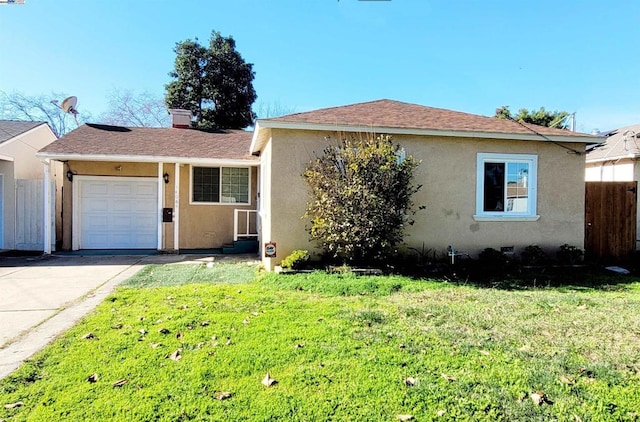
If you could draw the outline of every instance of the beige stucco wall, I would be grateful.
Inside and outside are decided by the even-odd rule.
[[[15,165],[14,168],[14,175],[15,179],[43,179],[44,172],[43,165],[40,159],[35,156],[37,151],[54,141],[56,137],[47,125],[41,125],[36,128],[16,137],[10,141],[0,144],[0,154],[13,157]]]
[[[415,214],[416,223],[408,228],[406,242],[409,246],[422,248],[422,244],[443,255],[448,245],[474,255],[488,247],[514,246],[517,254],[520,248],[533,244],[554,250],[564,243],[584,247],[584,156],[571,154],[556,145],[540,142],[396,135],[393,140],[422,162],[416,170],[416,184],[423,184],[422,188],[414,197],[415,205],[426,205],[426,209]],[[263,195],[271,199],[269,210],[264,209],[263,228],[270,227],[269,237],[263,236],[262,242],[272,241],[277,243],[277,259],[262,259],[269,270],[294,249],[314,249],[314,245],[309,243],[303,216],[307,199],[307,188],[301,176],[307,163],[323,150],[326,135],[336,138],[336,133],[272,129],[268,155],[263,157],[263,168],[270,168],[271,173],[263,184]],[[480,222],[473,219],[476,208],[476,159],[479,152],[500,153],[537,154],[538,158],[538,180],[537,213],[540,217],[538,221],[516,222]],[[584,150],[583,144],[568,144],[575,149]]]
[[[15,163],[11,161],[4,161],[0,160],[0,173],[3,177],[2,196],[2,230],[3,234],[0,249],[15,249],[15,228],[16,200],[15,196],[16,192],[15,185],[15,180],[13,176]]]
[[[585,181],[632,181],[638,179],[634,179],[636,163],[631,159],[623,159],[621,160],[593,163],[587,163],[585,170]]]
[[[178,217],[179,231],[179,249],[218,248],[233,241],[233,227],[234,209],[255,209],[257,194],[257,170],[254,166],[251,171],[251,205],[247,206],[235,205],[212,205],[190,204],[190,164],[180,164],[179,209]],[[102,162],[70,161],[64,171],[70,168],[75,175],[136,177],[158,177],[158,163]],[[63,187],[63,249],[68,250],[72,248],[72,211],[73,183],[65,179]],[[164,163],[162,173],[169,173],[169,184],[163,183],[164,207],[174,208],[175,188],[175,163]],[[163,241],[163,249],[174,250],[174,222],[171,223],[162,223]]]
[[[3,196],[3,241],[1,247],[7,249],[16,249],[16,226],[17,222],[16,209],[16,181],[20,179],[33,180],[42,180],[44,176],[44,165],[41,160],[35,156],[37,151],[54,141],[56,137],[47,125],[41,125],[0,144],[0,155],[11,157],[14,161],[1,161],[0,166],[0,173],[4,175]],[[60,164],[51,163],[50,168],[50,177],[56,181],[56,187],[60,182],[59,174]],[[56,224],[56,237],[61,234],[61,228]],[[60,215],[57,211],[55,215],[58,220]]]
[[[180,249],[218,248],[233,242],[234,209],[256,209],[257,191],[257,169],[253,167],[250,173],[251,184],[250,205],[228,204],[221,205],[199,204],[190,204],[190,165],[182,165],[180,176],[180,212],[179,217]],[[173,192],[171,192],[171,205],[173,202]]]
[[[260,253],[264,255],[263,247],[265,242],[269,241],[273,238],[272,233],[272,223],[271,212],[273,203],[271,199],[272,173],[272,168],[270,165],[272,158],[272,143],[268,142],[261,152],[260,177],[259,179],[260,183],[259,189],[260,201],[259,205],[260,213]],[[270,270],[274,259],[264,259],[264,262]]]

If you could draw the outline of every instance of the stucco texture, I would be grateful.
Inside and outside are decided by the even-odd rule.
[[[583,248],[584,240],[584,155],[568,154],[567,150],[549,142],[400,135],[395,135],[393,141],[404,147],[406,152],[421,162],[415,173],[415,183],[424,185],[413,198],[416,206],[424,205],[427,209],[416,212],[414,225],[407,228],[405,240],[409,247],[430,248],[439,254],[444,254],[448,245],[474,256],[485,248],[515,247],[516,253],[524,247],[534,244],[553,251],[565,243]],[[308,189],[302,175],[307,164],[322,152],[327,143],[327,137],[337,140],[340,134],[327,132],[277,129],[271,129],[271,139],[263,151],[262,168],[269,168],[269,173],[262,172],[262,195],[270,199],[269,203],[262,203],[263,228],[268,227],[269,232],[263,231],[263,242],[277,242],[277,259],[262,259],[267,269],[271,269],[295,249],[308,249],[319,252],[309,241],[305,227],[309,222],[302,219],[308,197]],[[477,153],[535,154],[538,158],[537,221],[475,221],[473,217],[476,210],[476,167]],[[584,144],[563,144],[580,151],[584,151]]]
[[[180,164],[179,207],[178,217],[179,231],[179,238],[178,249],[201,249],[218,248],[233,241],[233,229],[234,209],[256,209],[257,188],[257,170],[254,166],[251,170],[251,205],[227,204],[223,205],[209,204],[190,204],[190,172],[191,166],[187,164]],[[158,163],[74,161],[69,161],[64,171],[70,169],[75,175],[90,176],[151,177],[158,177]],[[70,250],[72,246],[72,213],[73,183],[64,178],[63,217],[63,249]],[[175,163],[163,163],[162,173],[168,173],[170,183],[163,185],[164,207],[174,208],[175,200]],[[174,222],[171,223],[161,223],[163,227],[163,249],[174,250]]]

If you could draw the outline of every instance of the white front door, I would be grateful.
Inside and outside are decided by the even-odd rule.
[[[157,180],[152,178],[75,176],[74,181],[74,200],[73,249],[157,249],[158,217]]]

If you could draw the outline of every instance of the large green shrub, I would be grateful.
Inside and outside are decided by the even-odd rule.
[[[413,173],[418,163],[413,157],[404,154],[404,150],[392,142],[391,136],[362,136],[358,138],[341,139],[337,145],[326,146],[322,155],[308,165],[304,175],[312,191],[305,215],[310,221],[308,228],[311,240],[319,242],[328,258],[344,263],[359,264],[386,259],[403,239],[406,226],[413,224],[412,195],[421,188],[412,183]]]

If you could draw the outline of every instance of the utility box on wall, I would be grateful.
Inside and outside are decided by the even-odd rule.
[[[167,223],[173,222],[173,208],[163,208],[162,221],[162,222]]]

